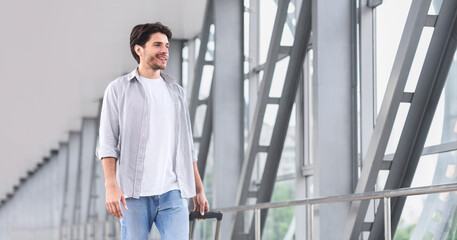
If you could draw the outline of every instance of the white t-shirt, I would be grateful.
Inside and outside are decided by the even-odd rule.
[[[145,196],[160,195],[174,189],[179,189],[175,168],[176,146],[175,107],[170,93],[163,78],[155,79],[149,79],[140,77],[145,88],[146,93],[150,102],[151,111],[148,138],[145,153],[144,168],[140,196]]]

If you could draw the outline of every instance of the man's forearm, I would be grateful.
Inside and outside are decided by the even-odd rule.
[[[115,186],[117,186],[116,175],[116,158],[112,157],[106,157],[102,159],[102,163],[104,174],[105,184],[105,188]]]
[[[194,173],[196,188],[196,192],[199,193],[204,191],[202,181],[198,171],[197,163],[195,161],[193,164],[194,169]]]

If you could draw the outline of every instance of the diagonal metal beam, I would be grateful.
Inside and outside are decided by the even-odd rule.
[[[287,15],[287,8],[290,1],[284,0],[279,2],[268,54],[258,100],[257,101],[246,157],[244,161],[239,185],[237,195],[237,201],[238,205],[246,204],[247,200],[250,196],[250,188],[253,169],[257,154],[265,148],[267,151],[267,157],[260,185],[257,192],[254,196],[257,202],[270,202],[279,164],[283,148],[292,109],[299,81],[306,52],[309,42],[311,27],[311,0],[307,0],[303,2],[301,7],[293,46],[290,52],[290,58],[281,98],[277,99],[278,109],[277,115],[273,132],[269,146],[260,146],[259,141],[267,104],[271,103],[269,95],[274,71],[277,60],[281,50],[280,42]],[[243,232],[243,214],[239,212],[233,225],[232,239],[254,239],[254,224],[251,223],[250,231],[246,236]],[[267,210],[262,210],[261,220],[261,230],[263,230],[267,215]]]
[[[448,0],[443,2],[442,9],[438,19],[434,33],[432,37],[416,89],[395,154],[386,184],[385,189],[392,189],[410,187],[420,158],[422,154],[423,148],[443,89],[452,63],[457,44],[457,40],[455,37],[457,33],[457,1],[453,0]],[[392,232],[394,233],[399,221],[406,197],[401,197],[392,199]],[[378,239],[382,236],[383,220],[381,215],[377,213],[370,235],[370,239]],[[377,210],[382,212],[384,208],[382,202]]]
[[[189,110],[191,125],[194,126],[196,110],[199,104],[198,103],[199,97],[199,93],[203,71],[203,68],[205,64],[205,57],[207,50],[207,45],[209,40],[210,32],[210,26],[214,23],[213,8],[213,0],[208,0],[206,6],[204,19],[201,33],[200,38],[200,44],[199,51],[195,68],[195,72],[192,87],[190,99]]]
[[[301,7],[295,37],[290,56],[289,63],[282,93],[280,100],[277,114],[266,161],[259,190],[258,189],[257,203],[270,202],[272,197],[274,182],[275,184],[278,169],[286,137],[292,110],[301,76],[303,69],[304,60],[307,52],[307,47],[310,39],[311,29],[311,0],[304,0]],[[267,215],[268,209],[262,210],[261,221],[261,231],[263,231]],[[252,221],[249,239],[254,239],[254,225]]]
[[[208,156],[210,143],[211,141],[211,137],[213,130],[213,116],[212,118],[213,110],[213,101],[212,97],[213,93],[213,88],[211,85],[210,92],[208,98],[204,121],[202,134],[199,143],[199,149],[198,156],[199,162],[197,166],[200,175],[202,180],[204,179]],[[214,80],[214,74],[213,77]]]
[[[280,50],[280,42],[287,15],[287,8],[290,0],[282,0],[279,1],[268,52],[263,77],[261,84],[252,125],[251,131],[249,135],[248,146],[243,163],[242,170],[238,187],[236,201],[237,205],[242,205],[246,203],[248,197],[251,178],[259,144],[260,135],[267,104],[268,96],[276,63]],[[232,220],[232,239],[241,239],[243,234],[243,213],[237,213],[236,218]]]
[[[377,123],[374,130],[367,150],[367,154],[355,192],[360,193],[374,190],[379,171],[381,168],[385,152],[399,106],[403,96],[403,92],[411,67],[423,28],[426,22],[427,14],[431,0],[413,0],[403,32],[386,91],[377,120]],[[357,239],[362,229],[364,220],[369,203],[369,201],[356,201],[351,204],[351,208],[347,220],[343,239]]]

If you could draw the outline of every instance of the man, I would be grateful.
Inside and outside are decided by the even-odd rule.
[[[197,157],[193,147],[193,141],[187,104],[182,87],[178,85],[174,79],[162,73],[167,65],[169,40],[173,36],[169,28],[158,23],[137,25],[132,30],[130,37],[131,53],[140,66],[130,73],[111,82],[106,89],[101,112],[99,139],[97,155],[102,161],[105,180],[107,211],[121,220],[122,239],[137,240],[147,239],[153,223],[155,223],[163,239],[175,240],[188,239],[189,226],[187,198],[193,197],[194,210],[203,213],[210,209],[196,165]],[[116,170],[118,164],[118,168],[120,188],[117,183]]]

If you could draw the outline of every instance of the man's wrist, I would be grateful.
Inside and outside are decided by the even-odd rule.
[[[203,193],[204,195],[204,190],[202,186],[201,188],[197,188],[196,191],[197,194],[199,194]]]
[[[114,188],[118,187],[117,184],[116,180],[115,179],[113,180],[105,180],[105,187],[106,189],[110,188]]]

